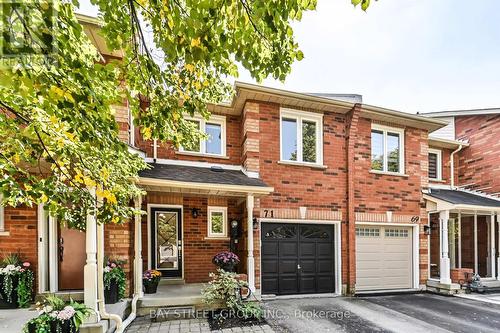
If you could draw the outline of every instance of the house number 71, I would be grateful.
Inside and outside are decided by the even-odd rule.
[[[266,216],[264,216],[265,218],[269,217],[272,218],[274,217],[274,213],[273,210],[264,210],[264,214]]]

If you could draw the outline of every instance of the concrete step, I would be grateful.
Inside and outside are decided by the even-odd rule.
[[[83,301],[84,297],[84,294],[82,290],[70,290],[68,291],[60,291],[53,293],[48,292],[40,293],[35,296],[35,302],[41,301],[45,299],[45,297],[49,296],[50,295],[54,295],[68,302],[71,298],[74,301],[79,301],[77,302]]]

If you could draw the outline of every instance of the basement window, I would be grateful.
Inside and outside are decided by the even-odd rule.
[[[429,179],[434,180],[438,180],[436,181],[442,180],[442,154],[441,150],[433,149],[429,149],[428,160],[428,175]]]
[[[217,207],[209,206],[208,209],[208,237],[213,238],[220,238],[227,237],[227,207]]]

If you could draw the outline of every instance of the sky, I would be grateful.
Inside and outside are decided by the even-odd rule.
[[[261,83],[267,86],[302,92],[327,93],[352,93],[361,94],[365,103],[411,113],[474,108],[500,107],[500,13],[490,0],[385,0],[373,1],[367,12],[352,6],[349,0],[318,0],[317,10],[304,14],[302,21],[293,23],[296,39],[305,55],[303,60],[294,64],[291,72],[284,83],[269,79]],[[83,0],[79,12],[95,16],[96,11]],[[247,71],[242,69],[238,80],[255,83]]]

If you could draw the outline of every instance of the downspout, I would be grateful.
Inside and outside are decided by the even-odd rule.
[[[451,171],[450,178],[450,183],[451,189],[454,189],[454,155],[460,151],[462,150],[463,146],[461,143],[458,148],[450,154],[450,173]]]
[[[157,150],[158,146],[157,143],[157,139],[154,139],[153,142],[153,157],[154,163],[156,163],[157,157]]]
[[[98,304],[99,312],[101,319],[106,319],[115,321],[116,323],[117,331],[122,325],[122,319],[119,315],[107,313],[105,306],[104,291],[104,282],[103,278],[104,270],[103,272],[104,260],[104,223],[97,224],[97,256],[98,288]]]
[[[134,291],[133,298],[131,304],[131,312],[127,318],[125,319],[120,327],[117,326],[115,333],[122,333],[133,321],[137,316],[137,304],[140,297],[142,297],[142,262],[141,249],[142,245],[141,240],[141,215],[136,215],[134,218],[135,223],[134,238],[135,236],[134,249],[135,254],[134,263]],[[140,211],[142,203],[141,200],[141,195],[135,199],[135,209]]]

